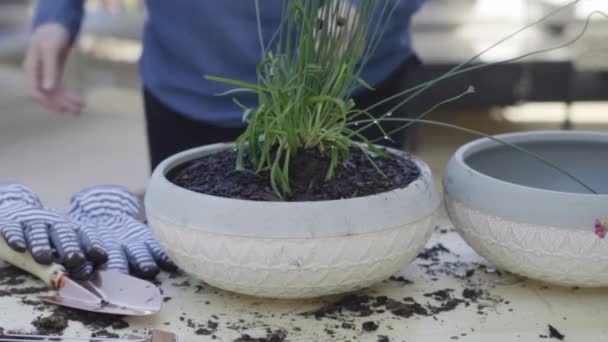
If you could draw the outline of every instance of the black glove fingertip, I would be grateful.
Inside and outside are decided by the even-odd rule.
[[[44,265],[50,265],[54,260],[54,255],[52,251],[53,250],[47,249],[49,250],[45,250],[35,251],[31,253],[34,260],[38,263]]]
[[[164,270],[171,273],[175,272],[179,270],[179,267],[170,259],[163,259],[159,261],[159,266]]]
[[[97,248],[93,248],[89,250],[88,249],[87,255],[88,259],[98,264],[103,264],[107,262],[108,260],[108,256],[105,250],[95,249]]]
[[[129,264],[130,271],[137,276],[143,278],[153,278],[160,272],[159,268],[145,243],[141,242],[132,242],[123,245],[124,250]]]
[[[87,261],[83,253],[69,253],[63,257],[64,259],[62,262],[66,267],[71,268],[76,268],[81,266],[85,264]]]
[[[152,279],[156,277],[160,272],[160,268],[152,266],[141,269],[138,266],[131,264],[130,271],[132,274],[139,278],[146,279]]]
[[[83,248],[89,260],[96,262],[94,263],[102,264],[108,262],[108,254],[104,245],[103,241],[97,232],[89,227],[84,226],[80,228],[78,235]]]
[[[145,243],[153,257],[160,267],[162,269],[169,272],[174,272],[178,270],[178,267],[171,259],[163,250],[158,242],[153,239],[149,239]]]
[[[79,280],[83,281],[88,280],[92,276],[95,271],[94,263],[90,262],[91,261],[86,261],[85,263],[78,267],[74,268],[68,268],[69,270],[70,277],[75,280]]]

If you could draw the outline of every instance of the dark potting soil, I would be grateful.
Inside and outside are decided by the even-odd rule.
[[[113,333],[104,329],[103,329],[101,330],[100,330],[91,334],[91,337],[104,338],[114,338],[118,339],[120,336],[119,334]]]
[[[38,333],[44,335],[46,334],[61,335],[68,326],[70,321],[79,322],[87,328],[95,331],[95,333],[103,333],[105,329],[110,328],[117,330],[128,328],[129,324],[123,320],[122,316],[103,314],[79,310],[63,307],[58,307],[49,315],[45,317],[37,317],[32,323]]]
[[[32,287],[18,288],[14,288],[7,290],[0,290],[0,297],[10,296],[15,295],[21,295],[36,294],[51,291],[48,286],[44,286],[42,287]]]
[[[469,288],[465,288],[467,289],[464,289],[462,294],[463,298],[467,299],[474,302],[483,295],[483,291],[479,289]]]
[[[217,331],[220,323],[210,320],[206,322],[196,322],[190,318],[189,319],[183,316],[179,317],[180,321],[186,321],[187,327],[193,329],[196,335],[202,335],[207,336],[215,334]],[[219,320],[219,317],[213,315],[213,318]]]
[[[477,305],[478,314],[484,314],[482,310],[504,302],[502,298],[493,296],[486,291],[476,288],[465,288],[459,297],[452,289],[446,289],[425,293],[424,297],[432,299],[432,302],[420,303],[411,297],[400,300],[393,299],[386,296],[373,296],[352,294],[342,297],[331,303],[326,304],[314,311],[302,313],[303,316],[316,318],[317,320],[326,319],[339,319],[349,317],[370,317],[379,311],[390,313],[393,317],[406,319],[416,316],[431,317],[443,312],[453,311],[461,305],[467,307],[473,304]],[[351,323],[344,323],[341,328],[352,330],[356,328]]]
[[[414,283],[411,280],[407,279],[402,276],[392,276],[388,279],[395,282],[398,282],[404,285],[409,285]]]
[[[425,248],[421,251],[417,257],[419,259],[426,260],[439,261],[439,255],[445,253],[450,253],[450,250],[448,249],[440,243],[428,248]]]
[[[368,332],[375,331],[379,328],[378,324],[372,321],[367,321],[362,324],[362,328],[363,330]]]
[[[61,335],[68,326],[68,321],[65,317],[58,315],[52,315],[45,317],[39,317],[32,321],[32,325],[36,328],[37,333],[41,335]]]
[[[8,266],[0,268],[0,286],[14,286],[23,284],[27,279],[37,279],[28,273],[21,270],[15,267],[11,266]]]
[[[12,287],[21,285],[25,283],[27,279],[36,279],[30,274],[12,266],[8,266],[0,268],[0,286],[12,286],[11,288],[0,290],[0,297],[19,295],[25,295],[43,293],[51,291],[47,286],[23,287]]]
[[[424,296],[427,297],[431,297],[438,301],[446,300],[450,298],[452,290],[453,289],[443,289],[445,290],[441,290],[429,293],[425,293]]]
[[[356,295],[352,294],[341,298],[335,302],[327,304],[312,312],[303,313],[304,316],[313,316],[318,319],[326,318],[337,319],[341,316],[345,315],[359,317],[370,317],[374,312],[375,308],[383,307],[394,315],[399,317],[408,318],[415,315],[428,316],[428,311],[420,304],[415,302],[411,303],[407,303],[388,298],[384,296],[375,297],[363,295]]]
[[[302,151],[289,165],[292,193],[284,200],[291,201],[312,201],[344,199],[371,195],[406,187],[420,176],[420,170],[412,160],[398,157],[374,158],[375,167],[361,151],[353,150],[349,159],[336,169],[336,174],[330,181],[324,181],[330,161],[323,157],[315,150]],[[236,172],[235,167],[237,153],[231,149],[190,161],[170,171],[167,178],[176,185],[197,192],[222,197],[263,201],[275,201],[280,200],[272,190],[270,185],[269,174],[255,175],[249,172]],[[246,165],[247,169],[251,169],[251,165]],[[378,169],[382,171],[383,175],[379,173]]]
[[[177,287],[187,287],[191,286],[190,282],[186,280],[181,283],[172,283],[172,286]]]
[[[196,335],[211,335],[213,332],[211,330],[204,328],[198,328],[195,332]]]
[[[21,299],[21,303],[27,305],[38,307],[42,306],[43,304],[42,302],[29,299],[26,297],[22,297]]]
[[[243,334],[233,342],[282,342],[286,341],[287,333],[282,330],[277,330],[275,331],[269,331],[265,337],[253,337],[247,334]]]
[[[561,333],[554,327],[552,325],[548,325],[549,331],[549,337],[552,338],[559,340],[564,340],[565,337],[566,336]]]

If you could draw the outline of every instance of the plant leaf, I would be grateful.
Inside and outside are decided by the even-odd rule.
[[[225,78],[221,77],[213,76],[205,76],[205,78],[209,80],[227,84],[237,86],[241,88],[249,89],[253,90],[257,92],[267,91],[267,89],[256,84],[243,81]]]

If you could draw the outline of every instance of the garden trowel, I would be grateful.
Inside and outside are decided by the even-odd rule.
[[[97,272],[88,281],[77,281],[70,279],[65,269],[60,264],[42,265],[34,261],[29,252],[16,252],[7,245],[4,239],[0,237],[0,258],[13,265],[36,276],[57,291],[55,295],[39,297],[46,302],[93,312],[122,315],[139,316],[151,315],[159,312],[162,304],[162,296],[160,290],[152,283],[127,275],[113,271],[102,270]]]
[[[178,342],[178,338],[175,334],[168,332],[154,329],[145,331],[144,336],[137,336],[131,335],[113,338],[105,337],[74,337],[60,336],[38,335],[6,334],[0,333],[0,342],[18,342],[43,341],[82,342],[111,342],[115,341],[144,342]]]

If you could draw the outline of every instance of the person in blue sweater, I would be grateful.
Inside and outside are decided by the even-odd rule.
[[[151,167],[155,168],[162,160],[173,154],[192,147],[219,142],[233,141],[243,130],[242,111],[229,97],[216,95],[229,89],[227,85],[205,79],[203,75],[214,75],[256,83],[256,66],[260,60],[260,48],[254,0],[147,0],[147,16],[143,37],[143,51],[139,64],[143,87],[143,93]],[[83,101],[63,86],[62,73],[71,48],[79,33],[85,10],[85,0],[38,0],[33,22],[33,31],[24,65],[30,81],[32,97],[46,107],[56,111],[78,113],[83,108]],[[376,90],[359,89],[353,96],[358,108],[365,108],[388,96],[406,88],[413,72],[420,63],[412,47],[411,32],[411,19],[424,0],[393,0],[399,2],[391,18],[381,42],[362,74],[364,80]],[[283,0],[263,0],[259,2],[263,40],[269,41],[281,21]],[[384,113],[391,106],[379,106],[373,115]],[[255,105],[256,98],[240,100],[250,107]],[[405,134],[397,137],[395,145],[402,146]],[[373,138],[380,133],[371,131],[366,133]]]

